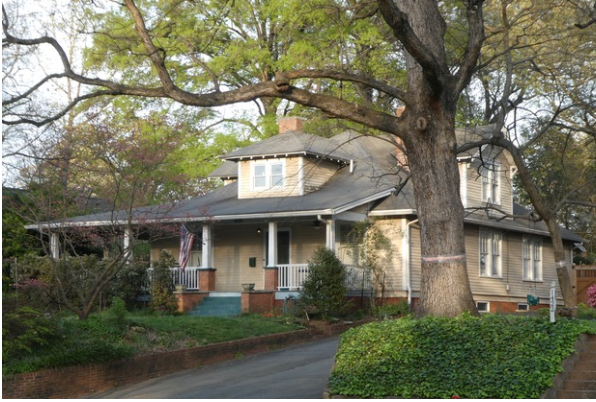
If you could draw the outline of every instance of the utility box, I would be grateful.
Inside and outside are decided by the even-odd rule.
[[[256,257],[250,257],[249,260],[249,267],[253,268],[256,267]]]

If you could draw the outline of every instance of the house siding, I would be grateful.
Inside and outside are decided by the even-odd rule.
[[[470,163],[463,163],[460,167],[460,174],[466,176],[461,179],[461,184],[466,183],[466,189],[461,189],[462,194],[466,194],[465,203],[465,208],[478,208],[485,207],[487,204],[482,202],[481,193],[481,178],[479,171],[481,163],[478,159]],[[498,172],[500,184],[500,200],[498,204],[492,203],[497,207],[507,214],[513,214],[513,202],[511,168],[510,162],[503,153],[495,154],[493,159],[490,154],[484,156],[485,160],[493,160],[501,165]],[[499,215],[495,210],[492,214]]]
[[[376,280],[378,285],[377,290],[377,297],[395,297],[401,295],[401,291],[404,290],[402,262],[402,245],[403,233],[401,227],[401,220],[391,219],[378,219],[374,224],[384,236],[388,243],[388,247],[377,249],[379,270]]]
[[[501,249],[502,269],[502,276],[497,278],[480,276],[479,265],[479,232],[481,228],[477,226],[466,225],[465,234],[467,266],[471,289],[475,299],[486,301],[494,300],[524,302],[528,294],[538,296],[543,300],[548,299],[551,281],[558,283],[555,267],[554,252],[551,240],[543,236],[542,266],[543,280],[539,282],[524,281],[522,269],[522,241],[524,234],[512,232],[502,232],[502,245]],[[419,228],[414,224],[411,228],[410,251],[410,274],[412,291],[416,294],[420,291],[421,275],[421,252]],[[401,259],[402,246],[400,241],[401,235],[395,235],[391,245],[397,251],[390,265],[386,265],[386,270],[394,273],[393,282],[399,285],[394,287],[397,290],[402,288],[401,283],[402,278]],[[387,231],[390,226],[388,220],[381,226],[387,237]]]
[[[304,193],[307,194],[318,190],[337,172],[338,168],[337,164],[325,160],[309,158],[304,158],[303,175],[304,173]]]
[[[292,157],[272,159],[266,159],[270,162],[285,162],[285,182],[283,187],[263,190],[257,190],[253,189],[253,183],[252,166],[262,160],[256,160],[239,161],[239,189],[238,193],[240,199],[255,198],[298,196],[310,193],[318,190],[338,171],[338,165],[332,162],[320,159],[299,156],[297,157]]]
[[[290,256],[292,264],[299,264],[308,263],[312,258],[312,256],[317,247],[325,245],[326,237],[324,225],[322,225],[316,230],[311,222],[306,222],[303,224],[297,224],[291,228],[291,252]]]
[[[261,189],[255,190],[252,183],[253,179],[252,166],[262,160],[252,160],[240,161],[240,170],[238,188],[239,199],[256,198],[275,197],[300,196],[299,177],[299,159],[302,157],[289,157],[287,158],[265,159],[269,162],[280,162],[284,163],[285,171],[284,185],[280,187],[276,187],[269,189]]]

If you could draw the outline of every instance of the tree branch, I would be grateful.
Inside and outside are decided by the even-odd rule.
[[[467,46],[464,53],[462,62],[460,64],[458,72],[455,75],[455,93],[459,94],[468,85],[475,70],[475,67],[479,58],[482,46],[485,39],[483,16],[482,6],[485,0],[469,0],[467,6],[467,15],[469,36]]]
[[[451,77],[446,65],[441,65],[434,56],[428,47],[423,44],[414,31],[409,23],[407,14],[398,7],[393,0],[378,0],[379,8],[384,19],[391,28],[397,39],[400,40],[408,52],[422,68],[425,75],[430,81],[439,85],[443,88],[446,84],[445,77]]]

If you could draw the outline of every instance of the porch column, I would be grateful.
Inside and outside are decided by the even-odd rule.
[[[268,249],[268,262],[267,267],[277,267],[277,222],[269,222]]]
[[[132,244],[132,240],[133,236],[132,233],[132,229],[128,227],[126,227],[124,231],[123,244],[124,260],[128,263],[130,263],[133,259]]]
[[[213,268],[213,254],[212,227],[208,224],[204,224],[202,227],[202,261],[201,268]]]
[[[335,220],[329,220],[327,221],[326,222],[326,246],[329,250],[334,251],[335,251],[336,247],[336,224]]]
[[[60,255],[60,248],[59,237],[57,233],[51,231],[50,236],[50,254],[53,259],[59,259]]]

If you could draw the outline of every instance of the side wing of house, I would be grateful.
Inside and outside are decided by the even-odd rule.
[[[482,151],[468,158],[462,158],[459,165],[460,173],[460,192],[464,208],[469,212],[479,211],[490,207],[489,212],[496,216],[500,214],[513,214],[513,200],[512,181],[516,170],[510,155],[504,150],[492,147],[486,147]]]

